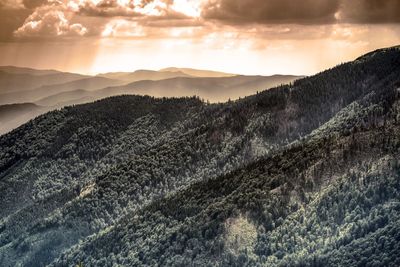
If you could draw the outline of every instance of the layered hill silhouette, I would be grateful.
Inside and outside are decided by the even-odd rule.
[[[400,51],[397,47],[379,50],[311,77],[273,88],[239,100],[216,104],[207,104],[196,97],[162,98],[129,95],[113,97],[44,114],[0,138],[0,261],[6,266],[108,266],[368,266],[399,266],[400,194]]]
[[[5,133],[27,122],[33,118],[48,111],[48,108],[31,103],[23,103],[19,104],[14,104],[0,105],[0,134]]]
[[[7,93],[23,92],[24,91],[34,89],[41,86],[59,84],[78,80],[88,77],[83,75],[71,73],[67,73],[55,71],[37,70],[26,68],[20,68],[8,66],[6,67],[0,67],[0,95]]]
[[[202,70],[190,68],[181,68],[173,67],[170,67],[159,70],[162,72],[180,72],[184,73],[193,77],[215,77],[213,78],[220,77],[230,77],[235,76],[237,75],[233,74],[222,72],[206,70]]]
[[[0,66],[0,71],[1,71],[12,74],[27,74],[36,76],[49,75],[55,74],[59,74],[61,72],[54,70],[41,70],[23,67],[9,66]]]
[[[143,80],[151,80],[155,81],[160,80],[181,77],[195,77],[212,78],[229,77],[236,76],[235,74],[206,70],[202,70],[189,68],[185,68],[169,67],[170,68],[165,68],[158,71],[144,70],[139,70],[132,72],[118,72],[99,74],[98,76],[112,79],[116,79],[125,81],[130,83]]]
[[[79,90],[92,91],[104,88],[104,87],[111,86],[120,85],[124,83],[124,82],[117,80],[110,79],[101,77],[90,77],[63,83],[56,84],[50,85],[45,85],[29,90],[20,91],[5,93],[0,95],[0,104],[7,104],[29,102],[33,103],[38,102],[44,98],[51,97],[62,93],[71,91],[79,89]],[[57,106],[59,102],[56,98],[54,101],[45,103],[48,106]]]
[[[268,88],[291,82],[301,77],[288,75],[260,76],[242,76],[210,71],[187,69],[179,69],[155,71],[141,70],[130,73],[111,73],[99,75],[93,77],[61,72],[12,67],[0,67],[0,72],[4,70],[4,76],[0,75],[0,105],[28,103],[41,106],[40,112],[29,113],[22,105],[15,105],[14,109],[21,107],[20,113],[15,112],[16,117],[9,122],[4,120],[0,130],[0,134],[7,132],[40,114],[69,105],[75,105],[90,102],[107,97],[124,94],[137,94],[161,97],[172,97],[191,96],[195,95],[213,102],[243,97]],[[198,75],[192,76],[182,71]],[[199,77],[202,75],[210,75],[210,77]],[[2,83],[5,88],[1,89]]]
[[[51,96],[46,99],[47,103],[56,102],[55,100],[64,97],[68,100],[70,104],[75,104],[73,99],[76,99],[76,103],[82,103],[82,98],[86,101],[90,100],[92,101],[116,95],[148,95],[156,97],[174,97],[199,96],[200,98],[214,102],[223,102],[232,99],[237,99],[243,96],[247,96],[262,90],[259,88],[267,89],[282,84],[289,83],[299,78],[298,76],[282,75],[276,75],[272,76],[239,76],[212,78],[204,77],[192,78],[194,77],[179,77],[154,81],[152,80],[143,80],[120,86],[109,87],[91,92],[84,90],[78,90]],[[37,103],[43,103],[41,99]]]

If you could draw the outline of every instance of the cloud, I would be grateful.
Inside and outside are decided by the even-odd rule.
[[[342,6],[338,14],[338,19],[346,22],[353,23],[367,23],[371,24],[378,23],[396,23],[400,22],[400,0],[352,0],[350,1],[343,1]]]
[[[8,41],[12,40],[14,30],[21,26],[25,20],[31,13],[31,11],[24,8],[22,2],[14,1],[4,1],[0,0],[0,42]]]
[[[159,18],[170,19],[184,19],[196,12],[182,4],[178,6],[176,4],[176,0],[100,0],[96,1],[90,0],[70,0],[65,4],[70,10],[78,14],[83,14],[89,16],[112,17],[122,16],[131,18],[136,17],[145,17],[149,19],[155,19]],[[186,9],[187,15],[185,12]],[[182,0],[187,1],[189,0]]]
[[[334,25],[361,24],[400,23],[400,0],[263,0],[113,0],[0,0],[0,41],[9,40],[13,37],[24,38],[41,38],[73,36],[89,36],[128,38],[164,38],[169,36],[171,32],[181,38],[189,38],[191,31],[194,39],[212,32],[224,32],[228,26],[231,32],[243,32],[256,38],[280,39],[313,39],[329,35],[331,31],[329,27]],[[190,31],[183,31],[176,28],[186,28]]]
[[[319,24],[346,23],[362,23],[366,24],[385,23],[396,23],[400,22],[400,0],[304,0],[300,1],[288,0],[249,0],[245,1],[239,0],[209,0],[203,5],[201,14],[204,19],[211,19],[216,20],[222,23],[239,24]]]
[[[41,38],[45,37],[70,36],[84,36],[88,31],[86,27],[79,23],[71,23],[66,17],[63,10],[58,7],[52,6],[45,6],[38,8],[27,18],[22,26],[17,29],[14,33],[15,37],[20,38]]]
[[[22,0],[0,0],[0,9],[2,10],[6,9],[7,10],[20,9],[24,7]]]
[[[125,16],[135,17],[138,16],[146,15],[145,12],[149,9],[144,9],[144,6],[138,3],[138,1],[127,1],[111,0],[89,1],[72,0],[67,2],[66,5],[70,11],[79,14],[90,16],[108,17]],[[157,7],[151,14],[149,11],[147,15],[155,15],[159,13],[160,7]]]
[[[182,27],[200,25],[199,20],[191,16],[199,16],[200,12],[199,1],[189,0],[0,0],[0,41],[11,41],[14,37],[23,38],[30,38],[35,37],[36,39],[52,37],[77,36],[100,35],[104,32],[106,26],[110,28],[109,22],[115,20],[116,18],[123,17],[128,21],[137,21],[137,23],[145,27]],[[131,36],[133,31],[129,30],[119,22],[119,26],[112,26],[120,32],[124,32]],[[122,36],[119,34],[113,34],[113,36]]]
[[[117,19],[111,21],[105,25],[104,29],[101,34],[101,36],[106,37],[143,37],[147,36],[143,29],[138,23],[121,19]]]
[[[111,37],[135,39],[165,39],[195,39],[200,38],[207,34],[211,30],[204,26],[200,27],[196,25],[191,27],[187,26],[183,27],[180,24],[176,25],[167,24],[169,25],[160,24],[157,28],[154,24],[149,25],[147,24],[144,25],[134,20],[128,20],[124,18],[111,19],[102,29],[101,34],[102,37]]]
[[[339,7],[339,0],[304,0],[300,1],[286,0],[249,0],[245,1],[239,0],[210,0],[203,6],[202,17],[206,19],[212,19],[235,24],[243,24],[247,23],[264,24],[290,23],[307,24],[317,24],[334,22],[336,13]]]
[[[47,0],[23,0],[22,2],[25,8],[29,9],[33,9],[34,8],[39,7],[47,3]]]
[[[189,18],[185,19],[150,19],[152,20],[144,19],[139,19],[138,21],[142,26],[151,27],[164,28],[168,28],[183,27],[181,28],[188,27],[188,28],[195,27],[200,27],[205,26],[205,22],[202,20],[195,18]]]

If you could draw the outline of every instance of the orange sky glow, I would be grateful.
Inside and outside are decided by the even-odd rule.
[[[273,0],[98,0],[0,0],[0,65],[12,65],[46,69],[53,69],[90,74],[119,71],[132,71],[138,69],[159,69],[170,66],[209,69],[242,74],[300,74],[309,75],[355,58],[364,53],[378,48],[400,44],[400,3],[396,0],[356,0],[352,1],[338,0],[307,0],[303,1]]]

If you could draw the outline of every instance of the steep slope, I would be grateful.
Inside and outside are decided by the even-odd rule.
[[[364,60],[344,64],[315,76],[297,81],[292,85],[281,86],[235,102],[208,105],[195,98],[171,99],[155,99],[150,97],[122,96],[48,113],[0,138],[0,241],[0,261],[6,265],[42,266],[50,263],[69,266],[81,261],[90,266],[102,266],[108,264],[163,266],[172,264],[185,266],[188,260],[198,265],[249,264],[308,264],[316,248],[324,248],[315,237],[307,239],[308,228],[299,232],[305,243],[298,241],[300,250],[293,251],[293,245],[285,233],[290,224],[280,232],[280,226],[291,221],[292,216],[308,209],[307,218],[312,218],[319,206],[318,195],[326,194],[341,174],[347,182],[346,167],[357,169],[360,161],[371,162],[372,166],[381,166],[384,173],[387,159],[396,158],[398,124],[398,89],[400,85],[400,50],[387,48]],[[333,229],[328,221],[321,243],[327,245],[326,250],[314,255],[323,263],[332,260],[335,252]],[[396,195],[396,168],[382,183],[391,194],[382,200],[385,208]],[[396,220],[394,212],[387,227],[378,230],[390,233],[396,230]],[[351,237],[346,245],[354,241],[354,249],[361,239]],[[293,229],[305,226],[300,218]],[[369,214],[361,209],[354,218]],[[267,240],[286,241],[272,245]],[[373,187],[382,181],[371,179]],[[343,234],[351,226],[344,223]],[[378,201],[371,205],[379,210]],[[304,244],[312,240],[310,249]]]
[[[199,182],[177,193],[154,201],[137,212],[125,216],[121,221],[74,247],[50,266],[61,266],[82,262],[86,267],[108,264],[120,264],[124,266],[334,266],[363,266],[369,264],[376,266],[397,266],[400,262],[400,242],[398,233],[400,222],[400,206],[398,200],[400,196],[400,82],[398,74],[344,109],[309,137],[267,157],[229,174]],[[99,184],[98,192],[112,184]]]
[[[136,213],[127,216],[114,226],[78,245],[54,262],[51,266],[63,266],[81,262],[86,266],[95,266],[111,263],[126,266],[293,266],[352,266],[370,264],[377,266],[396,266],[400,263],[399,240],[400,206],[398,200],[400,196],[400,137],[399,94],[390,113],[372,116],[361,131],[354,128],[351,136],[339,134],[321,139],[312,139],[293,146],[276,155],[269,157],[230,174],[196,184],[176,194],[153,202]],[[374,119],[386,119],[386,124],[375,125]]]

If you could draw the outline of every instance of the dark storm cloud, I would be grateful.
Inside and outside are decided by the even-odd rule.
[[[31,12],[30,10],[22,9],[13,9],[5,8],[0,5],[0,42],[5,41],[7,41],[11,40],[13,36],[13,32],[21,26],[24,22]]]
[[[249,0],[245,1],[241,0],[210,0],[204,5],[201,16],[205,19],[211,19],[230,24],[244,24],[248,23],[263,24],[291,23],[292,24],[316,24],[339,23],[363,23],[367,24],[382,23],[395,23],[400,22],[400,0],[301,0]]]
[[[34,11],[34,8],[43,5],[48,0],[20,0],[22,1],[14,0],[0,0],[0,42],[5,42],[12,41],[14,34],[15,30],[17,30]]]
[[[47,4],[47,0],[23,0],[23,3],[26,8],[31,9],[38,7],[45,4],[46,2]]]
[[[341,20],[351,23],[396,23],[400,22],[400,0],[352,0],[350,1],[344,1],[341,9],[339,15]]]
[[[202,11],[203,18],[208,19],[213,19],[230,23],[260,23],[264,24],[275,23],[288,23],[311,24],[329,23],[335,21],[335,13],[338,11],[340,4],[338,0],[304,0],[300,1],[288,0],[250,0],[246,1],[240,0],[210,0],[204,7]]]

